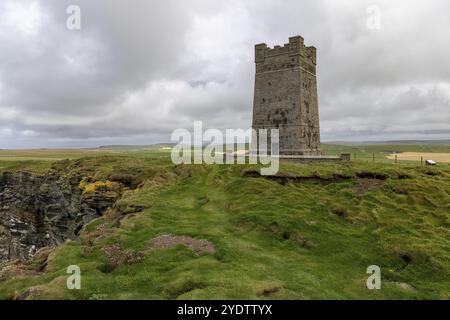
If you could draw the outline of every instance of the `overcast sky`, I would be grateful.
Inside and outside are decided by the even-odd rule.
[[[177,128],[192,129],[194,120],[201,120],[210,128],[247,128],[251,126],[254,68],[254,44],[264,42],[270,46],[285,44],[290,36],[303,35],[306,44],[318,48],[318,77],[322,140],[443,139],[450,139],[450,1],[413,1],[315,0],[309,1],[291,0],[119,0],[0,0],[0,148],[51,147],[78,147],[111,144],[145,144],[170,141],[170,133]],[[73,3],[81,8],[81,30],[70,30],[66,27],[67,7]],[[366,11],[370,5],[377,5],[380,10],[380,29],[373,29],[373,11]]]

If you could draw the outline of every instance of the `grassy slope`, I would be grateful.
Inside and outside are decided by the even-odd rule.
[[[349,176],[365,171],[388,175],[385,184],[366,191],[359,191],[357,178],[329,184],[312,181],[282,185],[264,178],[252,178],[242,176],[249,166],[172,166],[167,155],[136,155],[132,157],[121,156],[93,158],[80,161],[77,170],[87,170],[101,180],[116,172],[136,174],[148,181],[142,189],[127,192],[121,201],[120,207],[137,204],[146,207],[145,211],[124,219],[118,228],[113,226],[113,212],[89,225],[86,229],[80,243],[68,243],[51,254],[45,272],[38,276],[13,276],[0,283],[0,298],[9,299],[33,286],[42,289],[39,298],[123,299],[132,298],[142,299],[183,298],[209,299],[216,298],[335,299],[449,298],[450,278],[450,183],[450,165],[431,169],[406,165],[396,166],[358,162],[346,165],[338,164],[315,165],[283,164],[280,175],[331,177],[335,173]],[[214,255],[197,255],[183,246],[162,250],[147,250],[150,239],[164,233],[187,235],[213,242],[217,251]],[[146,253],[143,261],[135,264],[123,263],[111,272],[105,272],[105,255],[103,247],[118,243],[122,248]],[[369,291],[365,288],[366,268],[374,263],[382,268],[382,290]],[[66,267],[73,264],[80,265],[82,272],[82,290],[66,290]],[[397,283],[406,283],[416,288],[412,290],[400,287]],[[345,216],[339,217],[333,212],[344,212]],[[399,173],[411,178],[398,179]],[[264,297],[265,292],[276,292]]]

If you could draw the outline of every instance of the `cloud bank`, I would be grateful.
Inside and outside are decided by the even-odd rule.
[[[155,1],[137,0],[125,2],[117,0],[3,0],[0,4],[0,148],[51,147],[77,147],[124,143],[146,144],[169,141],[171,132],[177,128],[191,129],[194,120],[203,120],[206,127],[223,128],[248,128],[251,124],[254,66],[253,61],[253,44],[264,42],[271,46],[287,42],[289,36],[301,34],[307,44],[318,47],[319,105],[323,140],[435,139],[450,138],[450,30],[450,3],[444,0],[420,1],[370,1],[222,0]],[[67,7],[73,3],[81,8],[82,30],[66,29]],[[369,29],[367,7],[376,4],[380,10],[380,29]]]

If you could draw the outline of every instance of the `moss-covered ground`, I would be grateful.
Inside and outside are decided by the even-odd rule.
[[[127,153],[87,155],[83,152],[74,160],[60,161],[8,159],[0,163],[4,170],[33,170],[42,173],[51,168],[66,175],[79,174],[104,184],[119,175],[133,185],[110,211],[84,228],[78,242],[68,242],[47,255],[39,255],[24,265],[15,265],[4,268],[0,277],[0,299],[14,299],[28,290],[31,299],[450,299],[450,166],[425,167],[415,163],[371,163],[367,161],[354,161],[345,163],[301,164],[283,162],[277,177],[257,176],[258,168],[247,165],[172,165],[169,153],[140,151],[132,154]],[[150,248],[151,240],[162,234],[184,236],[207,240],[214,245],[215,253],[197,253],[182,245],[161,249]],[[367,269],[370,265],[381,266],[382,290],[366,289]],[[77,265],[81,268],[82,290],[69,290],[66,285],[68,265]]]

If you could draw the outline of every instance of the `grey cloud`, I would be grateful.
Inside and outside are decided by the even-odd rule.
[[[260,0],[240,1],[177,0],[161,1],[134,0],[129,2],[100,0],[3,0],[0,6],[0,147],[53,146],[79,146],[120,142],[129,143],[167,141],[173,128],[190,128],[194,120],[203,120],[206,126],[221,128],[248,127],[251,122],[253,79],[253,44],[266,41],[269,45],[285,43],[290,35],[302,34],[307,44],[318,47],[319,95],[322,135],[325,140],[358,140],[384,138],[447,138],[450,130],[450,64],[446,62],[450,54],[450,3],[444,0],[424,1],[293,1]],[[82,31],[70,31],[65,28],[68,4],[78,4],[82,11]],[[381,30],[369,30],[366,26],[366,7],[372,3],[380,6],[382,17]]]

